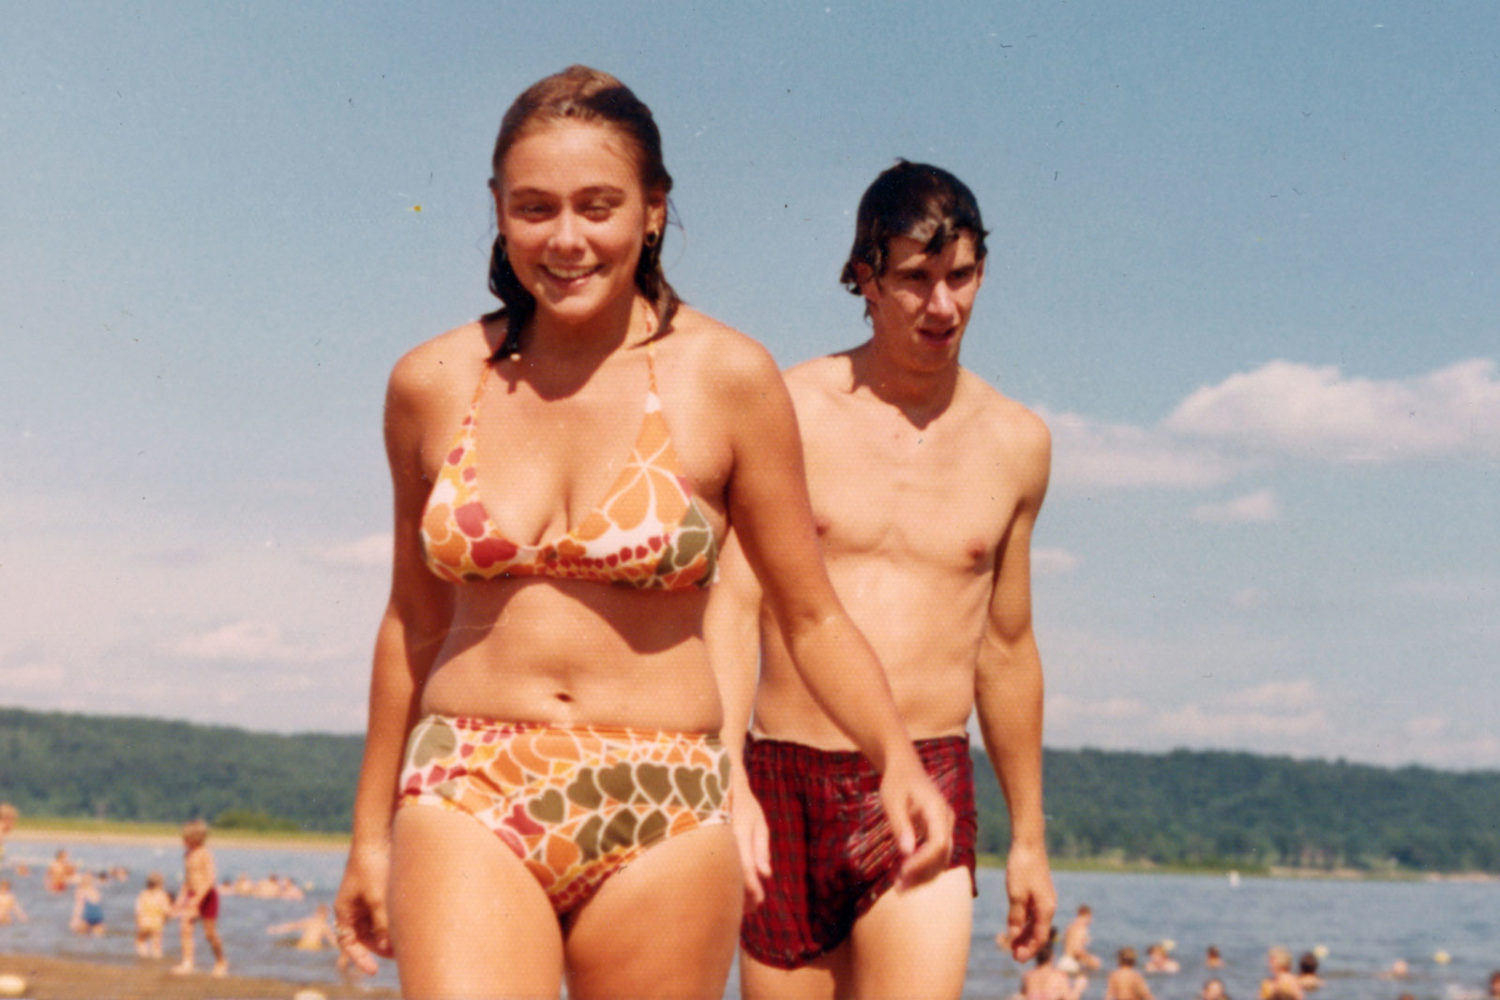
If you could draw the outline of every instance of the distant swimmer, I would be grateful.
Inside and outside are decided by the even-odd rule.
[[[8,925],[16,921],[23,922],[28,920],[27,914],[12,890],[12,883],[8,880],[0,880],[0,926]]]
[[[65,892],[68,886],[74,883],[77,876],[76,867],[65,849],[59,849],[45,871],[45,885],[48,891],[55,893]]]
[[[321,951],[327,948],[338,948],[338,942],[333,925],[329,904],[319,903],[312,914],[297,920],[271,926],[266,929],[269,936],[293,934],[299,935],[292,945],[300,951]],[[337,959],[337,967],[340,973],[348,974],[356,970],[349,958],[340,950]]]
[[[1166,943],[1160,942],[1149,945],[1147,951],[1147,960],[1143,970],[1148,973],[1163,973],[1172,974],[1180,971],[1180,963],[1170,957]]]
[[[1229,996],[1221,979],[1217,978],[1211,978],[1204,983],[1200,991],[1199,1000],[1229,1000]]]
[[[337,947],[337,942],[333,931],[328,904],[319,903],[312,914],[300,919],[267,927],[267,934],[272,936],[296,933],[299,937],[295,943],[295,947],[300,950],[315,951],[321,950],[325,947]]]
[[[1260,1000],[1304,1000],[1305,995],[1296,975],[1292,972],[1292,959],[1289,951],[1281,947],[1272,947],[1267,954],[1269,977],[1261,981],[1260,989]]]
[[[1088,904],[1079,904],[1075,918],[1069,924],[1063,935],[1062,955],[1057,966],[1066,973],[1073,973],[1097,970],[1101,964],[1100,959],[1089,951],[1092,910]]]
[[[1087,985],[1087,978],[1082,975],[1071,977],[1053,964],[1056,937],[1055,930],[1052,937],[1036,954],[1034,968],[1025,973],[1022,980],[1021,993],[1023,1000],[1079,1000]]]
[[[1154,996],[1141,973],[1136,969],[1137,955],[1135,949],[1127,946],[1120,949],[1117,953],[1117,968],[1109,974],[1106,984],[1105,1000],[1154,1000]]]
[[[1297,976],[1299,984],[1304,991],[1316,990],[1322,986],[1322,981],[1318,973],[1319,967],[1319,960],[1316,953],[1309,951],[1302,954],[1299,959]]]
[[[1500,998],[1500,970],[1496,970],[1490,974],[1488,996],[1491,998]]]
[[[1408,962],[1404,959],[1396,959],[1389,967],[1380,974],[1380,978],[1400,980],[1408,978],[1410,974],[1410,970]]]
[[[3,858],[5,851],[5,839],[13,829],[18,816],[18,812],[14,805],[7,801],[0,801],[0,858]]]
[[[1211,969],[1217,969],[1222,968],[1224,964],[1220,950],[1216,945],[1211,944],[1207,946],[1205,954],[1205,967]]]

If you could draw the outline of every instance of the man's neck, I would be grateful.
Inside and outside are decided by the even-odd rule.
[[[919,427],[926,425],[946,411],[954,398],[961,368],[957,361],[938,370],[929,372],[917,370],[901,365],[893,358],[880,352],[873,339],[849,352],[854,390],[865,388],[883,402],[901,411],[906,418]]]

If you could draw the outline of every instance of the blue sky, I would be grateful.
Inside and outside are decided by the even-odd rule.
[[[863,339],[859,304],[836,284],[860,191],[898,155],[948,166],[975,188],[992,232],[989,270],[964,350],[967,365],[1050,421],[1055,478],[1036,538],[1037,626],[1048,673],[1047,743],[1053,747],[1214,748],[1456,768],[1500,768],[1495,716],[1500,655],[1500,198],[1492,175],[1500,142],[1500,20],[1492,3],[647,4],[558,1],[550,4],[8,4],[0,59],[0,705],[158,715],[281,731],[361,729],[370,644],[386,591],[389,498],[378,430],[385,376],[405,348],[492,307],[484,285],[491,228],[484,180],[499,115],[523,86],[574,61],[616,72],[655,110],[677,187],[665,258],[672,281],[692,303],[762,340],[786,365]]]

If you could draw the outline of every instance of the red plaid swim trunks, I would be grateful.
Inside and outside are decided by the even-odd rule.
[[[745,753],[747,777],[769,825],[772,875],[766,887],[766,900],[742,922],[741,943],[748,955],[776,968],[795,969],[839,946],[851,932],[854,922],[897,882],[901,859],[878,798],[880,775],[858,751],[825,751],[790,742],[749,738]],[[956,812],[950,868],[967,867],[973,892],[978,895],[974,878],[977,826],[971,760],[966,736],[917,741],[915,746],[927,771]]]

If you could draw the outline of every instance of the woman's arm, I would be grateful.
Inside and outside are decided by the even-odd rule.
[[[395,367],[388,390],[385,411],[385,440],[394,493],[394,542],[391,593],[376,636],[369,694],[368,725],[355,802],[350,855],[335,904],[337,924],[354,929],[358,941],[340,941],[352,960],[370,972],[375,965],[365,948],[390,957],[385,895],[389,860],[389,835],[404,742],[417,716],[422,685],[440,647],[452,615],[452,588],[429,573],[423,561],[418,528],[429,487],[421,456],[422,432],[430,418],[422,400],[431,391],[415,357],[411,354]]]
[[[737,534],[731,533],[720,550],[718,581],[710,593],[704,623],[704,635],[710,665],[713,670],[723,706],[721,740],[731,759],[731,795],[733,823],[740,854],[745,892],[745,912],[753,910],[765,900],[764,882],[771,874],[768,827],[743,766],[744,737],[749,728],[759,676],[761,590],[739,544]]]
[[[734,457],[727,501],[730,520],[743,551],[782,630],[798,671],[819,705],[882,773],[881,794],[889,822],[904,856],[902,880],[912,884],[932,877],[946,868],[951,849],[952,811],[927,776],[900,719],[883,670],[872,648],[850,619],[835,594],[822,562],[805,481],[801,443],[791,399],[773,360],[761,346],[747,339],[740,350],[718,352],[715,361],[725,369],[716,380]]]

